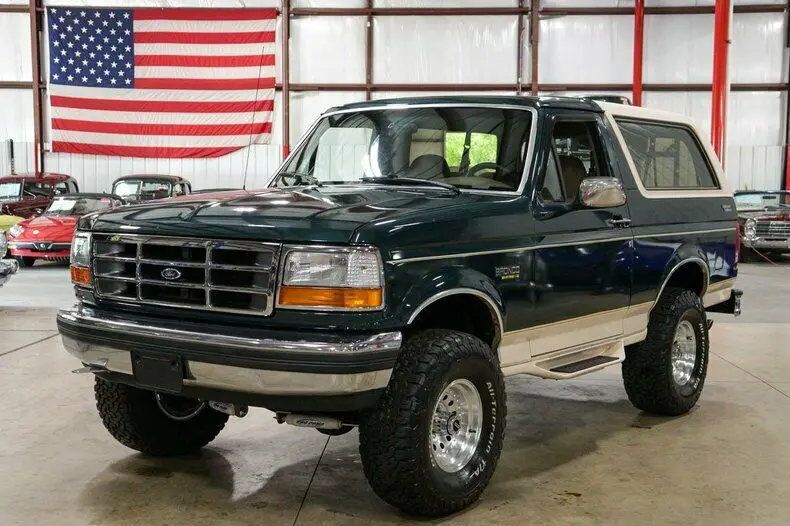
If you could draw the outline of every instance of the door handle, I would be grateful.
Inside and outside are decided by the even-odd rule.
[[[631,225],[631,218],[624,218],[611,218],[606,221],[608,225],[612,227],[625,228]]]

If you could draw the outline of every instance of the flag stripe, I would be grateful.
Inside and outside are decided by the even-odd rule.
[[[256,66],[221,68],[223,67],[186,68],[178,66],[142,66],[135,68],[135,86],[140,87],[136,80],[147,78],[169,79],[189,84],[195,79],[223,79],[227,80],[238,79],[253,79],[274,77],[275,71],[274,66]]]
[[[90,121],[99,122],[171,124],[196,125],[209,123],[216,124],[244,124],[270,122],[272,118],[272,111],[266,111],[225,113],[175,112],[118,111],[111,111],[65,107],[52,106],[50,114],[53,118]]]
[[[217,136],[193,135],[146,135],[122,134],[53,129],[51,132],[53,141],[60,141],[80,143],[131,146],[156,147],[156,146],[176,148],[189,147],[222,147],[234,147],[238,148],[245,147],[249,144],[251,139],[251,135],[221,135]],[[256,138],[252,136],[252,142],[256,143]],[[266,137],[269,134],[261,134]]]
[[[273,30],[276,26],[275,20],[252,20],[230,21],[213,21],[209,24],[202,21],[157,20],[135,20],[133,27],[135,32],[150,32],[155,31],[189,33],[187,32],[201,33],[224,32],[253,32],[269,30]]]
[[[257,100],[274,99],[275,93],[273,88],[260,88],[262,89],[220,91],[216,90],[174,90],[170,89],[156,90],[140,90],[120,88],[66,86],[52,83],[50,90],[51,95],[63,96],[118,100],[149,101],[226,102],[248,102]]]
[[[254,101],[226,102],[220,101],[176,101],[154,100],[113,100],[89,98],[58,96],[53,95],[50,99],[53,109],[58,107],[114,111],[152,113],[156,112],[189,113],[231,113],[261,111],[272,111],[275,103],[271,98]]]
[[[228,56],[273,54],[276,52],[275,43],[261,43],[245,44],[241,43],[235,44],[231,43],[217,44],[179,44],[167,43],[147,44],[137,43],[134,47],[134,51],[135,55],[191,55],[202,56],[207,55]]]
[[[223,156],[238,150],[238,147],[209,148],[196,148],[180,147],[176,148],[158,147],[146,147],[118,146],[98,144],[68,142],[64,141],[52,141],[52,151],[56,153],[73,153],[112,156],[118,156],[148,158],[209,158]]]
[[[220,56],[160,55],[136,55],[134,59],[135,66],[167,66],[190,67],[235,67],[258,66],[271,66],[275,65],[275,54],[260,55]]]
[[[228,20],[242,20],[277,19],[277,8],[269,8],[221,9],[187,8],[171,9],[149,8],[136,8],[134,11],[134,20],[201,20],[205,21]]]
[[[271,133],[271,123],[220,124],[200,125],[171,124],[103,122],[52,118],[52,129],[114,134],[145,135],[196,136],[218,136]]]
[[[257,31],[259,32],[239,33],[222,32],[210,33],[182,33],[160,32],[134,32],[134,44],[161,43],[213,44],[225,44],[234,42],[242,44],[247,43],[275,43],[275,31]]]
[[[155,78],[135,79],[135,89],[160,89],[183,90],[246,90],[260,88],[273,88],[275,84],[275,80],[272,76],[271,78],[264,78],[232,79],[228,80],[218,79],[199,79],[186,81],[182,79]]]

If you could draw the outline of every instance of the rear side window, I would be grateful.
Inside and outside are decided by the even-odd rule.
[[[699,142],[688,128],[676,125],[617,120],[620,129],[641,181],[646,189],[708,189],[719,188],[714,175]]]

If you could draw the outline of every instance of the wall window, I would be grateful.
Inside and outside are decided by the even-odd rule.
[[[719,187],[698,141],[688,128],[674,125],[618,120],[618,124],[639,176],[646,189],[690,189],[699,188],[706,189]]]

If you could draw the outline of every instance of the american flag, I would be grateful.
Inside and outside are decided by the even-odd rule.
[[[142,157],[217,157],[256,143],[268,143],[271,133],[275,78],[275,9],[105,9],[70,7],[49,7],[48,16],[51,124],[52,151],[60,152]]]

